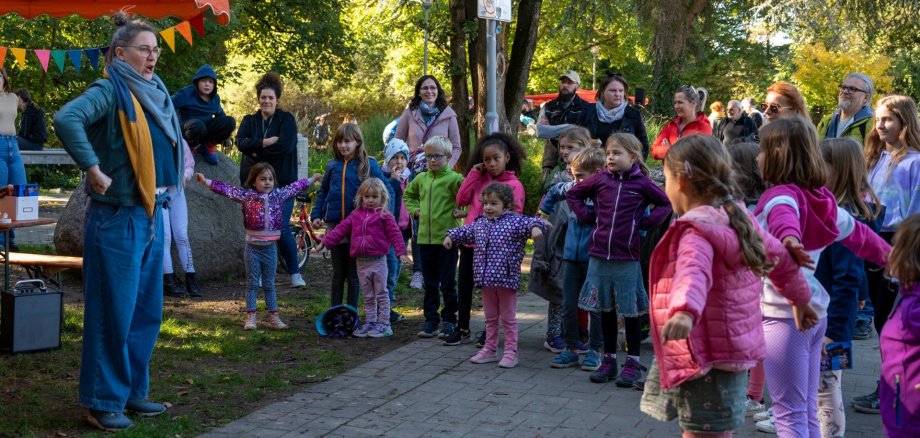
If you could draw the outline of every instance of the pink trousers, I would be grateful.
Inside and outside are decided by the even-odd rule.
[[[389,296],[386,288],[388,272],[386,257],[382,256],[375,258],[357,258],[356,263],[360,288],[364,295],[365,322],[390,324],[390,305]]]
[[[517,354],[518,340],[518,331],[516,317],[516,299],[517,291],[512,289],[492,286],[482,287],[483,310],[486,320],[486,336],[484,348],[493,351],[498,351],[498,334],[500,322],[504,333],[505,341],[504,355]]]
[[[764,399],[764,395],[765,375],[763,362],[761,362],[749,371],[749,380],[748,397],[759,402],[763,403]]]

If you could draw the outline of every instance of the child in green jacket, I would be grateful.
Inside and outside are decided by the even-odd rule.
[[[432,338],[440,335],[439,326],[442,319],[445,324],[443,332],[450,333],[457,324],[457,294],[455,284],[457,261],[457,249],[445,249],[442,245],[447,230],[460,226],[459,218],[465,216],[465,212],[460,211],[456,203],[456,197],[463,180],[463,176],[449,168],[448,163],[451,157],[452,144],[447,137],[437,136],[428,140],[423,147],[428,166],[428,171],[419,174],[406,188],[404,194],[404,202],[410,214],[419,221],[418,238],[424,283],[424,306],[425,326],[417,335],[423,338]],[[440,300],[439,289],[444,300],[444,306],[439,315]]]

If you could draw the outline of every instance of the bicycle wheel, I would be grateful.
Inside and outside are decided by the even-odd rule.
[[[298,227],[294,232],[295,241],[297,246],[297,253],[298,267],[303,268],[310,256],[310,253],[313,247],[312,242],[303,230]]]

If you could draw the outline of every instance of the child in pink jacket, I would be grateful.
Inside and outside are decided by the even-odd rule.
[[[664,162],[667,196],[679,218],[668,229],[653,253],[650,264],[651,328],[656,359],[650,370],[641,404],[642,411],[663,422],[678,418],[685,437],[699,434],[727,437],[744,423],[748,371],[764,357],[765,350],[759,305],[763,274],[780,284],[779,291],[800,310],[800,326],[814,324],[816,317],[809,304],[810,290],[796,262],[780,242],[762,231],[742,204],[734,202],[731,192],[731,157],[718,140],[710,136],[692,136],[680,140],[670,148]]]
[[[364,296],[365,323],[352,333],[355,337],[385,337],[394,335],[390,325],[390,302],[387,287],[388,271],[386,257],[391,244],[403,263],[410,263],[405,244],[393,214],[385,208],[389,203],[387,188],[380,179],[371,177],[365,180],[358,189],[355,199],[355,210],[324,237],[322,242],[312,252],[320,252],[327,246],[335,246],[346,238],[350,238],[350,256],[356,259],[359,283]]]

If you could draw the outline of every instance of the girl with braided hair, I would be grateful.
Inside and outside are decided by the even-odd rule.
[[[680,140],[670,148],[664,160],[667,196],[678,217],[667,230],[652,255],[650,266],[651,309],[650,320],[655,355],[641,401],[641,410],[658,420],[669,421],[678,417],[684,436],[729,436],[744,423],[748,371],[763,358],[765,349],[759,304],[763,274],[782,286],[778,291],[798,309],[796,325],[808,327],[817,319],[810,305],[810,290],[795,260],[777,239],[763,232],[743,204],[732,198],[732,160],[727,150],[712,136],[693,135]]]

